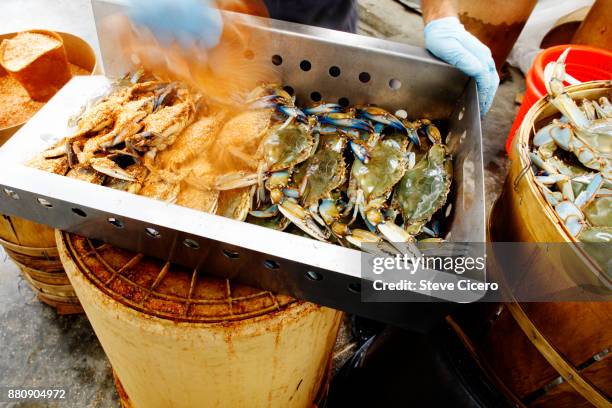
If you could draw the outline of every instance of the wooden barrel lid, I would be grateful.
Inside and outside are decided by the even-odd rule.
[[[280,295],[236,283],[230,280],[215,277],[174,264],[121,249],[76,235],[66,233],[62,233],[62,242],[57,242],[60,248],[64,246],[69,257],[88,280],[103,292],[115,300],[129,307],[149,315],[173,320],[200,323],[216,323],[248,319],[283,310],[297,301],[289,296]]]

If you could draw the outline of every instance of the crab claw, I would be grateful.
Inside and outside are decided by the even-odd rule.
[[[425,133],[428,139],[434,144],[442,144],[442,136],[439,129],[428,119],[420,119],[420,127]]]
[[[135,177],[123,169],[118,165],[114,162],[107,158],[103,157],[101,158],[91,158],[90,163],[91,167],[98,172],[109,176],[115,178],[126,181],[132,182],[137,181]]]
[[[596,195],[598,191],[604,183],[603,176],[599,173],[598,173],[588,185],[586,189],[581,192],[575,199],[574,204],[579,208],[583,208],[587,206],[593,199]]]
[[[364,146],[354,141],[349,141],[349,145],[353,153],[362,163],[366,164],[368,163],[370,159],[370,155],[368,149]]]
[[[554,96],[558,96],[564,92],[564,87],[563,82],[565,78],[565,62],[568,54],[571,48],[568,47],[559,57],[556,62],[551,62],[547,64],[544,71],[545,86],[549,95]]]
[[[303,231],[315,239],[326,242],[328,237],[326,235],[319,227],[314,220],[302,206],[291,200],[284,200],[278,207],[279,211],[293,223]]]
[[[277,216],[279,212],[278,206],[279,205],[275,204],[263,210],[257,210],[249,211],[249,214],[257,218],[271,218]]]
[[[374,106],[363,106],[361,107],[357,107],[356,110],[359,117],[391,127],[402,132],[408,132],[402,121],[387,111],[381,108]]]
[[[379,256],[395,255],[398,253],[396,249],[387,243],[383,241],[381,237],[376,234],[366,230],[358,229],[351,230],[351,234],[345,237],[346,241],[358,248],[366,251],[369,253]]]
[[[328,103],[326,104],[320,104],[310,107],[303,109],[303,112],[308,115],[321,115],[341,112],[345,109],[341,105],[332,103]]]
[[[324,224],[330,227],[333,234],[337,237],[344,237],[352,234],[347,224],[339,221],[341,214],[339,209],[336,203],[336,200],[327,198],[329,199],[323,199],[321,203],[316,210],[320,215]]]
[[[569,201],[563,201],[555,206],[555,210],[563,222],[565,226],[569,231],[571,235],[575,237],[581,232],[585,225],[584,219],[584,215],[580,209],[573,202]]]
[[[389,243],[401,253],[407,253],[417,257],[421,256],[420,252],[413,243],[414,239],[407,231],[392,222],[385,222],[377,225],[377,228]]]
[[[278,111],[290,118],[295,118],[298,122],[303,123],[308,123],[308,117],[303,111],[298,108],[294,106],[284,105],[281,104],[277,106]]]
[[[368,121],[361,119],[347,116],[347,114],[341,113],[334,113],[319,117],[319,123],[323,125],[331,125],[333,126],[354,129],[370,133],[374,133],[374,128]]]

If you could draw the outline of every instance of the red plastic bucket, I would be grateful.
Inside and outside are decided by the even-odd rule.
[[[506,151],[509,153],[511,142],[525,115],[534,103],[542,97],[546,95],[546,91],[544,79],[544,68],[550,62],[557,60],[563,51],[569,47],[571,48],[566,60],[566,72],[576,79],[582,82],[586,82],[596,80],[608,80],[612,79],[612,52],[588,46],[580,45],[560,45],[543,50],[537,55],[533,63],[526,76],[526,90],[522,104],[516,116],[506,142]]]

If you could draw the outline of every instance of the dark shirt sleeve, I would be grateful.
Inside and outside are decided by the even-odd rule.
[[[271,18],[332,29],[356,33],[357,23],[357,15],[356,0],[264,0],[269,12]]]

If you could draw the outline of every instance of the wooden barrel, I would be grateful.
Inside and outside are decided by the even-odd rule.
[[[449,320],[482,367],[517,406],[552,407],[611,407],[612,385],[612,302],[543,302],[515,303],[472,305]],[[493,207],[489,225],[490,240],[504,242],[572,243],[573,239],[543,197],[529,168],[528,151],[533,130],[549,122],[556,110],[543,98],[531,108],[513,142],[511,157],[512,163],[502,194]],[[574,285],[577,279],[605,288],[607,284],[605,272],[578,248],[572,246],[575,250],[562,259],[542,253],[533,258],[530,284],[554,285],[560,289]],[[574,99],[610,96],[612,86],[611,82],[595,82],[567,88]],[[501,270],[505,275],[519,272]]]
[[[25,280],[36,294],[39,300],[55,308],[59,314],[70,314],[83,312],[77,297],[65,273],[56,247],[54,231],[48,227],[17,217],[2,215],[0,219],[0,243],[9,257],[15,262],[20,269]]]
[[[124,407],[310,407],[314,406],[325,386],[331,357],[342,315],[335,310],[238,284],[127,251],[71,234],[57,232],[58,247],[64,267],[116,375],[119,393]]]

